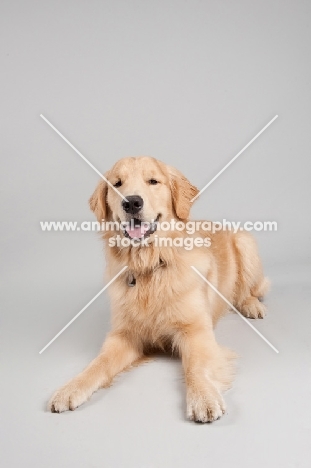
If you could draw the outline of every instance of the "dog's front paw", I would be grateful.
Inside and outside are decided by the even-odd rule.
[[[264,304],[256,297],[250,296],[252,297],[247,298],[242,305],[241,310],[241,312],[245,317],[253,319],[261,319],[265,317],[266,313],[266,308]]]
[[[190,420],[203,423],[212,422],[220,418],[225,412],[225,404],[223,398],[214,385],[210,385],[206,386],[205,390],[192,388],[188,389],[187,396],[187,415]]]
[[[72,381],[67,384],[56,391],[50,400],[48,404],[48,408],[51,412],[58,413],[63,412],[69,410],[73,411],[79,406],[88,400],[89,396],[83,387],[78,382]]]

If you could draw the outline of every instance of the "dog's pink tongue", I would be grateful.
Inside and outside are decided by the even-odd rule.
[[[133,228],[130,227],[126,228],[126,230],[128,234],[131,238],[142,238],[144,235],[148,230],[148,226],[141,224],[143,225],[133,227]]]

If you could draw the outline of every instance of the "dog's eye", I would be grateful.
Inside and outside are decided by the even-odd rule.
[[[114,185],[114,187],[120,187],[122,185],[122,181],[121,180],[117,181]]]
[[[158,184],[158,181],[154,179],[151,179],[148,181],[150,185],[154,185]]]

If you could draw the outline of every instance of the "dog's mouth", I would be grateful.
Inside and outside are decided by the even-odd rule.
[[[135,239],[142,240],[149,237],[151,235],[157,230],[157,225],[160,218],[160,213],[154,221],[149,222],[136,218],[131,218],[130,221],[124,222],[122,230],[125,237],[127,237],[131,239]]]

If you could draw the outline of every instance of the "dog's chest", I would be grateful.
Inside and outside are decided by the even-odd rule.
[[[169,281],[167,268],[161,267],[150,273],[143,275],[130,271],[127,274],[125,287],[126,291],[125,293],[128,304],[132,310],[139,310],[147,314],[158,313],[169,305],[176,294],[176,286],[179,286],[178,282],[172,287]]]
[[[171,327],[170,325],[180,320],[180,315],[183,308],[183,302],[189,288],[189,284],[184,280],[184,275],[181,268],[180,271],[166,267],[161,267],[150,273],[143,275],[130,271],[111,286],[111,295],[113,314],[113,321],[116,326],[146,333],[161,333]]]

